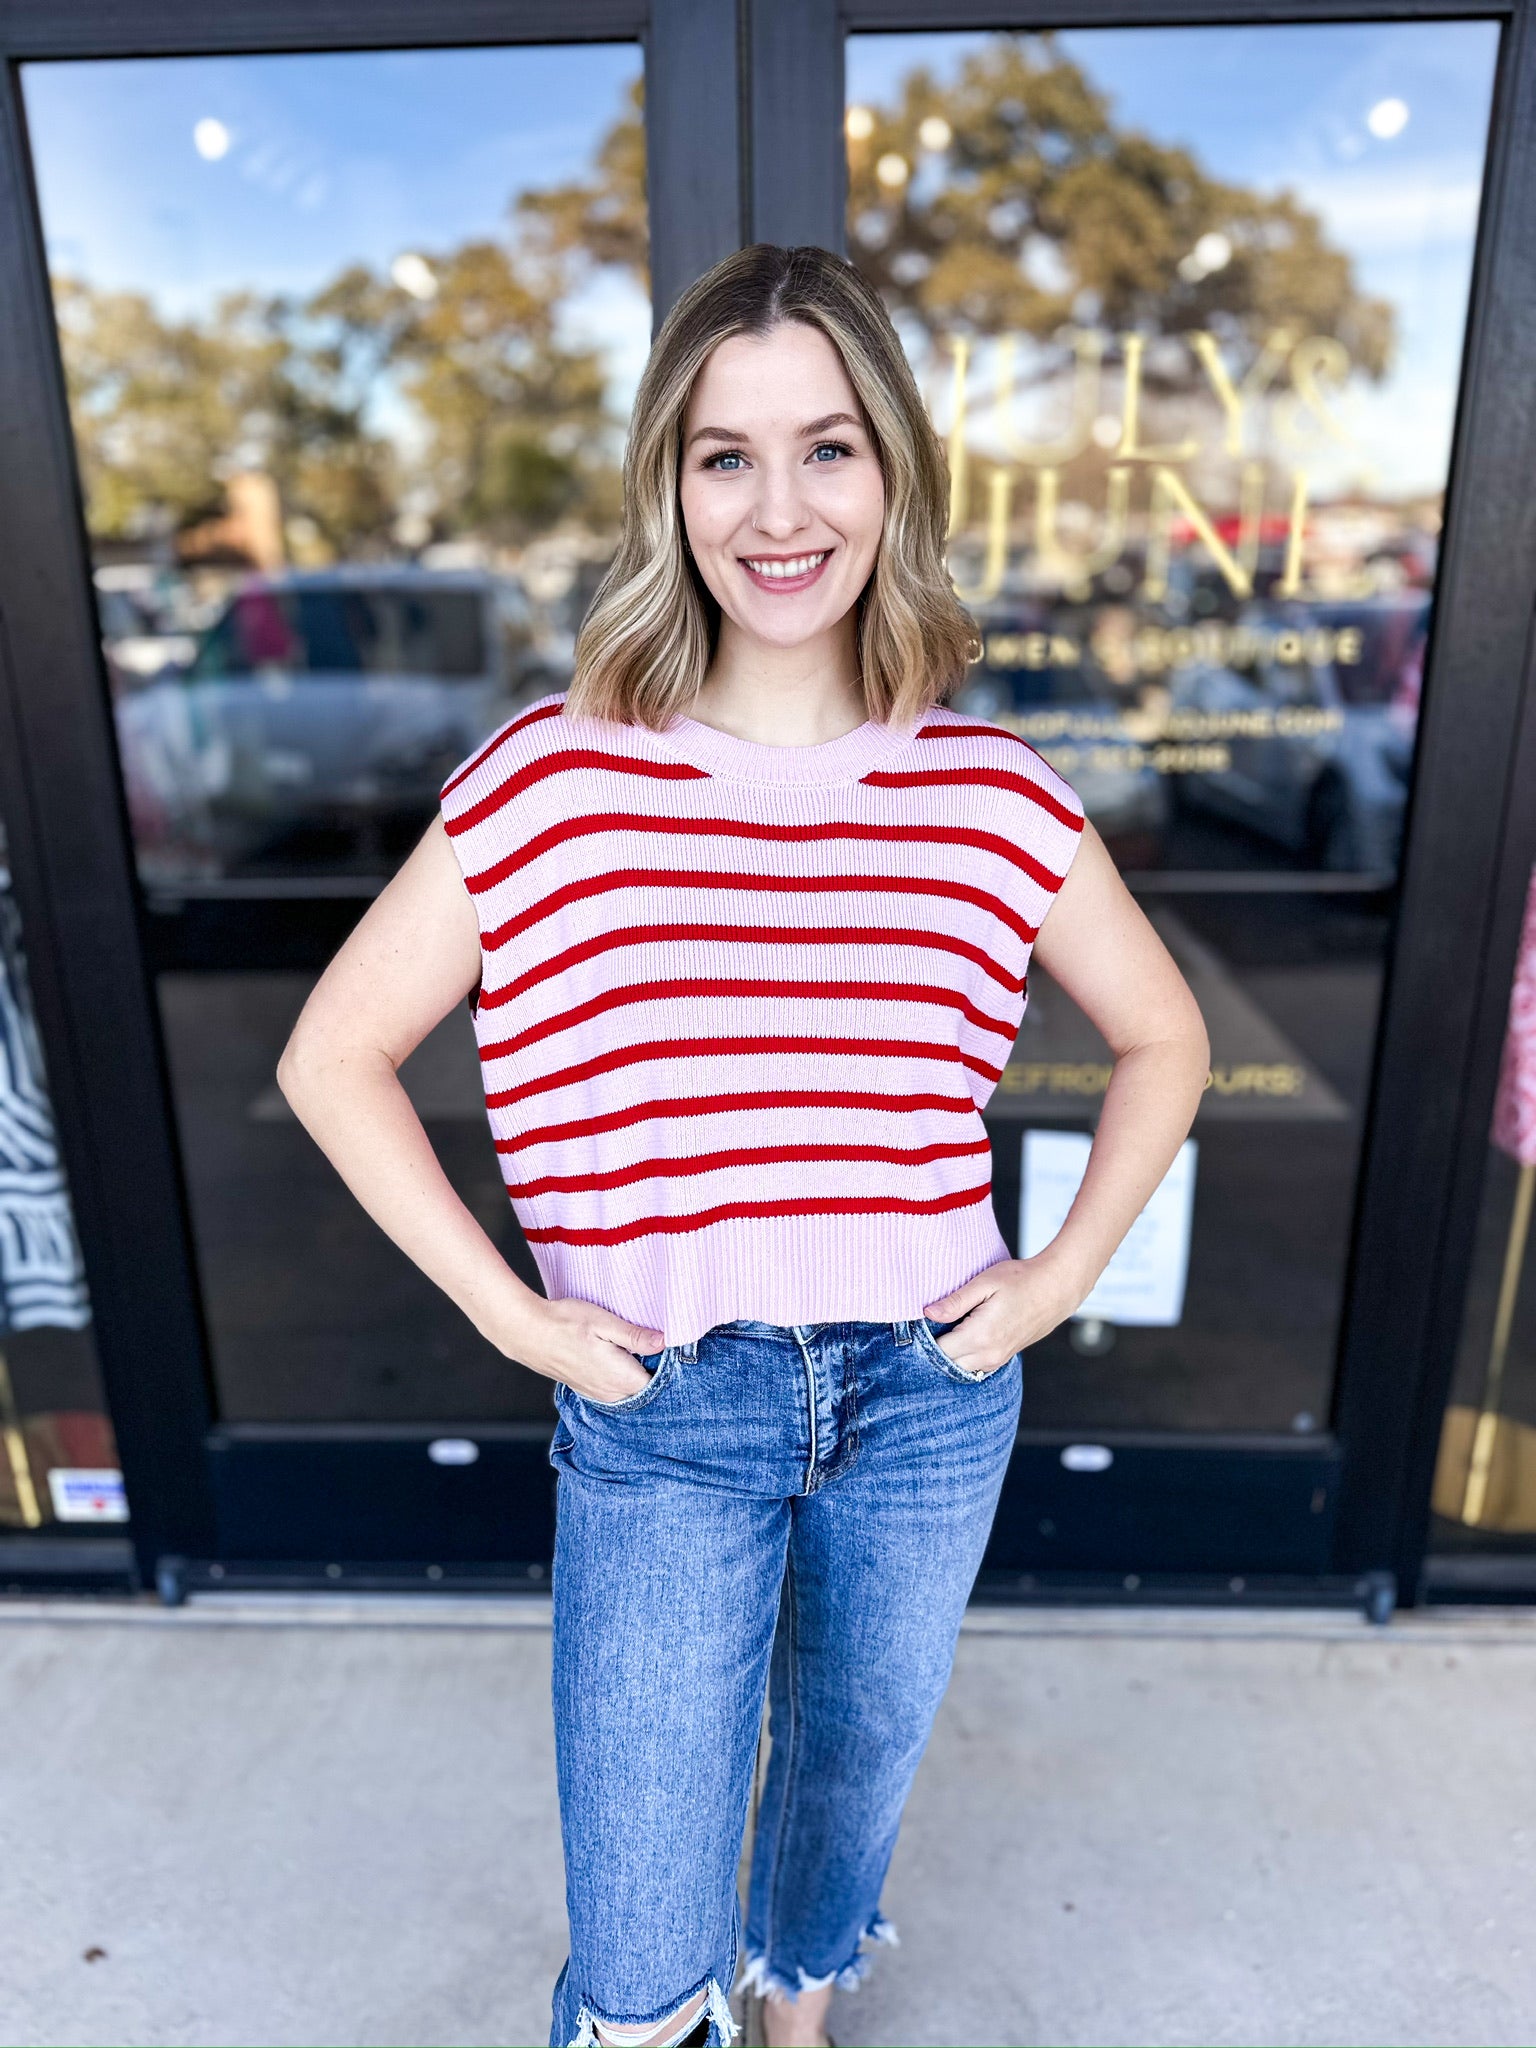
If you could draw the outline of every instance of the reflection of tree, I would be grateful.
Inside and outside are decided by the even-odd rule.
[[[520,194],[510,207],[509,241],[471,240],[437,255],[414,254],[403,280],[351,263],[308,297],[226,293],[209,316],[168,319],[143,292],[103,292],[67,275],[54,278],[54,297],[91,535],[127,539],[167,525],[180,532],[221,511],[223,478],[235,469],[263,469],[276,480],[286,521],[306,523],[327,555],[387,552],[404,497],[427,507],[434,534],[473,533],[495,541],[519,543],[567,515],[606,525],[618,510],[618,475],[603,432],[609,426],[602,352],[564,337],[562,312],[592,265],[618,265],[645,281],[647,252],[641,99],[638,83],[596,150],[592,181]],[[374,409],[386,381],[413,407],[417,431],[407,452],[374,424]]]
[[[593,179],[520,195],[515,209],[528,237],[557,257],[575,254],[594,262],[628,269],[648,296],[650,288],[642,81],[636,80],[630,91],[628,107],[607,132],[595,155]]]
[[[308,313],[339,332],[332,373],[355,352],[379,354],[365,376],[370,385],[384,369],[393,371],[426,432],[413,477],[439,509],[439,531],[474,532],[496,540],[523,540],[564,514],[602,501],[602,460],[585,453],[604,421],[605,376],[599,351],[566,345],[556,332],[561,308],[572,287],[573,261],[526,263],[495,242],[474,240],[426,263],[431,288],[414,292],[355,265],[309,302]]]
[[[227,294],[206,321],[164,319],[144,293],[99,293],[75,279],[59,278],[54,287],[68,389],[93,534],[136,535],[166,514],[180,528],[219,512],[222,478],[233,468],[261,464],[277,477],[292,508],[308,511],[320,524],[365,531],[387,493],[387,445],[370,439],[321,362],[305,363],[306,348],[286,332],[282,304],[247,293]]]
[[[1322,222],[1287,192],[1267,196],[1211,178],[1189,151],[1115,125],[1109,102],[1049,35],[1009,35],[966,57],[953,84],[940,84],[925,67],[907,74],[892,105],[861,110],[850,131],[850,221],[853,258],[894,308],[903,310],[931,333],[1022,334],[1045,339],[1070,321],[1164,336],[1203,329],[1256,350],[1276,327],[1334,337],[1357,366],[1378,377],[1388,365],[1393,338],[1391,305],[1358,292],[1349,255],[1327,243]],[[1158,364],[1148,355],[1147,382],[1157,382]]]

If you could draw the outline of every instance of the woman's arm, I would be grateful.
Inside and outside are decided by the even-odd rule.
[[[439,817],[369,909],[312,990],[282,1054],[276,1077],[286,1100],[370,1216],[501,1352],[598,1400],[618,1400],[646,1385],[648,1375],[635,1358],[662,1349],[663,1333],[637,1328],[593,1304],[569,1300],[548,1302],[520,1282],[450,1184],[396,1071],[431,1029],[476,987],[482,965],[476,916]]]
[[[1032,956],[1085,1012],[1107,1041],[1115,1058],[1083,1181],[1058,1235],[1035,1257],[999,1263],[927,1308],[934,1320],[964,1319],[941,1339],[941,1348],[968,1370],[991,1370],[1045,1335],[1079,1306],[1169,1168],[1193,1121],[1209,1069],[1209,1043],[1197,1004],[1175,963],[1129,892],[1092,824],[1085,824],[1082,843],[1035,942]]]

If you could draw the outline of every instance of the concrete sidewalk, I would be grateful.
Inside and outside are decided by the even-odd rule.
[[[912,1797],[884,1901],[901,1946],[877,1948],[866,1985],[834,2004],[833,2031],[846,2044],[1201,2043],[1529,2044],[1536,2039],[1536,1613],[1441,1611],[1374,1630],[1352,1615],[976,1610],[968,1617],[951,1686]],[[544,1604],[315,1601],[0,1605],[0,2042],[25,2044],[536,2044],[547,2040],[549,1988],[565,1952]]]

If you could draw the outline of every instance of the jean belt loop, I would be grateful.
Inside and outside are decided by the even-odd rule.
[[[677,1355],[680,1363],[689,1364],[696,1361],[698,1345],[697,1339],[676,1346]]]
[[[914,1330],[912,1322],[908,1320],[894,1322],[893,1326],[895,1343],[899,1346],[910,1345],[913,1341]]]

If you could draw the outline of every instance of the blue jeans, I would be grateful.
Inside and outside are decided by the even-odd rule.
[[[950,1673],[959,1626],[988,1536],[1018,1423],[1021,1355],[989,1374],[962,1373],[934,1341],[948,1326],[917,1322],[785,1326],[735,1321],[652,1357],[650,1383],[620,1402],[595,1402],[557,1384],[553,1696],[571,1950],[554,1988],[550,2048],[586,2048],[598,2022],[654,2024],[705,1991],[710,2044],[728,2044],[737,2030],[725,2001],[736,1980],[742,1933],[737,1877],[767,1685],[771,1749],[754,1841],[745,1926],[746,1982],[793,1996],[831,1981],[851,1990],[869,1967],[864,1942],[897,1939],[878,1902],[906,1798]]]

